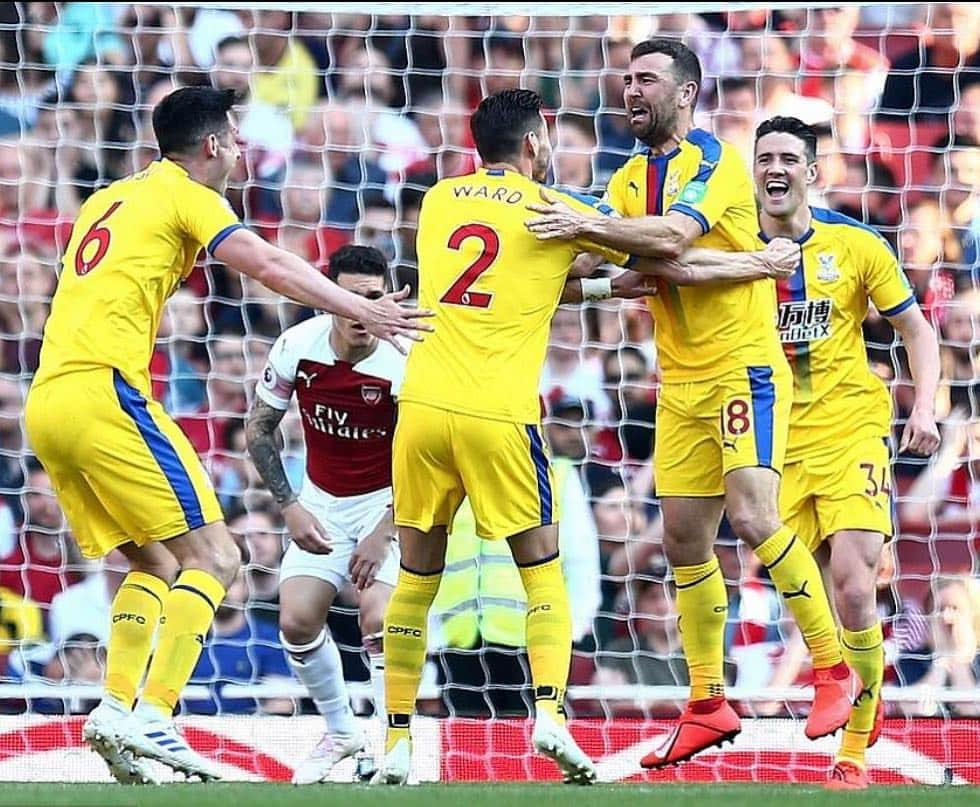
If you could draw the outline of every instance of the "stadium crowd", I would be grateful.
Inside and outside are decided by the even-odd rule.
[[[208,83],[242,92],[239,129],[246,152],[227,195],[240,218],[258,233],[320,266],[345,242],[374,245],[390,260],[393,284],[416,284],[414,231],[423,194],[438,178],[470,172],[477,163],[467,119],[482,95],[509,86],[531,86],[547,98],[556,136],[553,182],[566,189],[597,194],[636,146],[622,110],[622,77],[633,42],[655,32],[686,37],[707,69],[700,125],[752,155],[755,125],[771,115],[792,114],[819,128],[819,175],[813,201],[875,226],[894,245],[941,343],[943,448],[931,462],[899,455],[894,469],[896,538],[886,549],[878,600],[886,621],[888,683],[975,685],[980,681],[980,585],[976,563],[980,476],[980,6],[946,3],[645,17],[409,17],[85,3],[1,3],[0,30],[0,681],[97,682],[111,599],[126,563],[118,553],[98,565],[82,563],[41,467],[22,436],[21,407],[34,370],[60,258],[79,204],[101,185],[141,168],[157,156],[148,118],[154,105],[177,86]],[[576,648],[570,684],[686,684],[651,465],[658,386],[650,314],[640,302],[609,301],[560,309],[554,320],[541,391],[548,444],[559,468],[563,551],[573,602]],[[210,472],[243,557],[243,571],[218,613],[214,634],[191,681],[213,686],[209,700],[184,702],[185,711],[290,711],[294,702],[223,698],[221,684],[290,675],[278,643],[276,574],[284,546],[284,527],[245,452],[244,416],[271,344],[283,329],[311,314],[212,262],[202,262],[169,303],[152,366],[156,394],[190,437]],[[528,709],[521,639],[474,605],[462,624],[443,617],[469,601],[508,596],[507,581],[445,584],[434,617],[430,682],[448,685],[428,705],[437,712],[512,714]],[[753,688],[807,681],[801,644],[758,560],[723,524],[718,544],[731,602],[726,654],[730,681]],[[908,365],[886,322],[871,310],[865,326],[870,362],[894,392],[896,436],[912,406]],[[365,678],[355,617],[343,607],[330,617],[351,678]],[[304,467],[300,421],[294,411],[283,420],[288,472],[298,488]],[[610,700],[572,703],[577,713],[673,710],[675,704]],[[977,707],[922,704],[903,708],[971,713]],[[29,707],[57,711],[79,705],[50,698]],[[772,715],[792,706],[775,702],[751,707]],[[10,697],[0,709],[23,710],[25,701]]]

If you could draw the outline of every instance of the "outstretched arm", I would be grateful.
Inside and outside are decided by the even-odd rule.
[[[259,474],[279,506],[291,538],[303,549],[314,554],[326,554],[333,550],[328,535],[316,518],[300,504],[290,485],[280,456],[281,444],[277,428],[286,412],[269,405],[257,397],[246,420],[246,440],[248,451]]]
[[[678,260],[641,258],[631,266],[632,270],[641,274],[659,276],[677,285],[696,285],[745,282],[765,278],[789,278],[796,270],[800,261],[800,246],[791,240],[783,238],[775,238],[763,250],[752,252],[730,252],[699,248],[688,249]]]
[[[245,228],[240,228],[229,235],[215,248],[214,257],[231,268],[256,279],[268,288],[302,304],[360,322],[373,335],[390,342],[402,352],[406,352],[395,337],[402,336],[421,341],[418,331],[431,331],[432,327],[420,321],[433,313],[412,308],[404,308],[399,304],[409,293],[408,287],[375,300],[369,300],[339,287],[298,256],[270,244]]]

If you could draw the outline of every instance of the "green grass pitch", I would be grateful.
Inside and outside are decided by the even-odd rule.
[[[298,788],[287,785],[238,783],[176,784],[142,788],[89,784],[84,785],[0,783],[0,807],[163,807],[182,803],[188,807],[328,807],[332,805],[347,807],[431,807],[442,802],[448,807],[550,807],[611,806],[676,807],[757,807],[764,804],[792,804],[794,799],[805,800],[805,805],[890,805],[922,805],[935,798],[944,806],[980,804],[980,789],[964,787],[876,787],[860,793],[830,793],[816,787],[800,785],[599,785],[585,789],[553,784],[434,784],[397,788],[373,788],[361,785],[328,785]]]

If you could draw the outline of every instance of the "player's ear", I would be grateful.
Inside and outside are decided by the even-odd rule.
[[[678,104],[681,107],[693,107],[697,98],[698,90],[698,84],[692,80],[681,84],[679,89]]]
[[[217,156],[219,152],[219,142],[217,136],[213,133],[208,135],[205,143],[206,155],[211,158],[213,158]]]
[[[540,150],[541,146],[537,133],[532,130],[525,135],[525,142],[528,146],[531,156],[536,159]]]
[[[811,162],[807,165],[806,174],[806,181],[808,185],[810,185],[816,182],[818,171],[817,162]]]

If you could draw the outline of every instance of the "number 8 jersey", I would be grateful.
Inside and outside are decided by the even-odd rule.
[[[629,255],[584,241],[538,240],[524,225],[534,215],[525,206],[541,202],[542,185],[513,171],[480,169],[473,174],[442,180],[427,192],[420,212],[417,242],[420,308],[434,310],[434,331],[411,349],[400,400],[490,419],[529,424],[540,421],[538,386],[545,355],[550,323],[562,293],[570,266],[577,254],[592,251],[619,265],[628,265]],[[610,214],[612,209],[588,197],[577,197],[549,189],[549,193],[577,211]]]
[[[242,226],[225,199],[212,189],[191,179],[182,166],[163,158],[142,171],[115,182],[92,195],[81,208],[64,255],[61,274],[46,327],[35,386],[73,371],[104,367],[115,368],[127,382],[149,398],[150,392],[149,364],[164,304],[190,272],[202,247],[211,252],[232,232]]]

